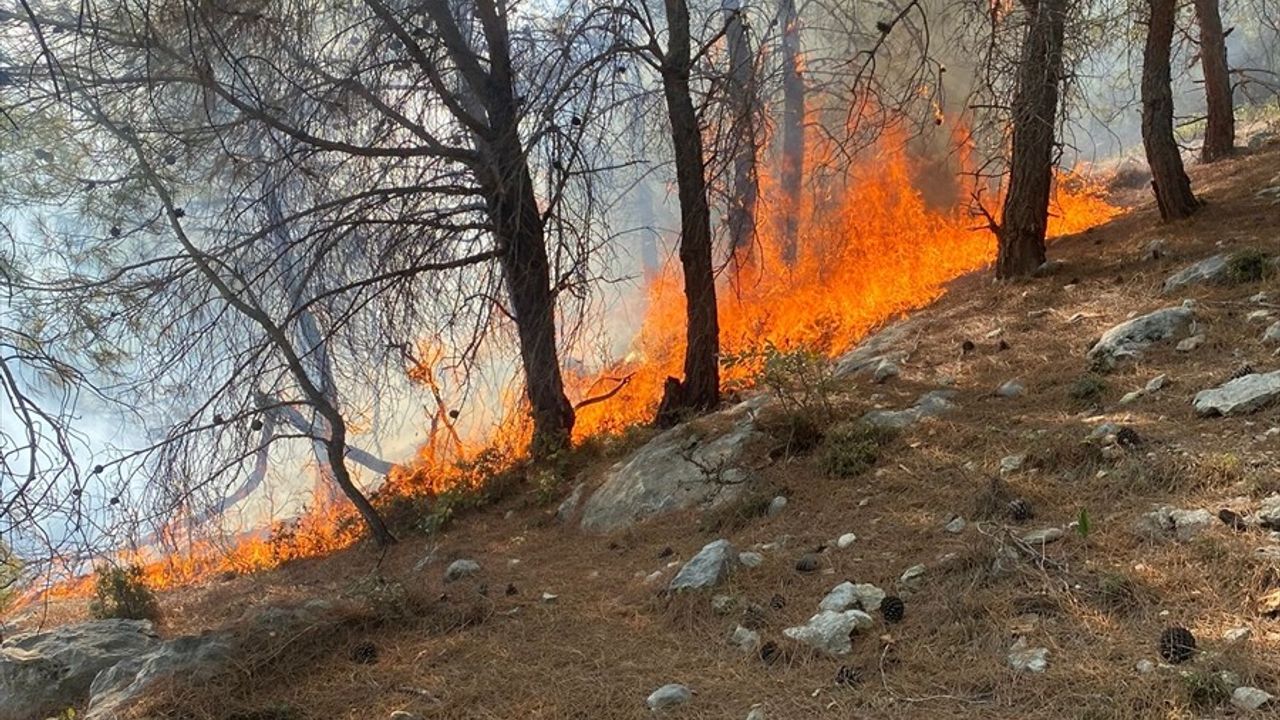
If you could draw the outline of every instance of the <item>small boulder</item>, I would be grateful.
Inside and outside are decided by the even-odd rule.
[[[1027,458],[1026,453],[1019,453],[1006,456],[1000,460],[1000,473],[1005,474],[1013,473],[1022,469]]]
[[[876,366],[873,373],[873,381],[876,383],[882,383],[899,375],[901,371],[898,365],[890,359],[884,357]]]
[[[1280,343],[1280,321],[1277,321],[1269,326],[1264,332],[1261,339],[1261,342],[1271,344],[1276,343]]]
[[[688,703],[692,698],[692,691],[687,687],[681,684],[672,683],[663,686],[652,692],[646,700],[646,704],[650,710],[656,711]]]
[[[887,594],[875,585],[864,583],[854,583],[847,581],[838,585],[827,594],[820,603],[819,608],[824,611],[841,612],[851,609],[860,609],[866,612],[873,612],[879,608]]]
[[[773,498],[770,502],[766,511],[768,517],[775,517],[781,513],[786,507],[788,503],[788,499],[784,496],[779,495]]]
[[[898,585],[903,588],[911,590],[917,589],[921,582],[926,572],[926,567],[922,564],[918,564],[909,568],[903,572],[898,581]]]
[[[1180,541],[1189,541],[1203,532],[1214,524],[1214,516],[1204,509],[1192,510],[1180,509],[1168,506],[1164,506],[1140,516],[1135,528],[1139,535],[1155,539],[1172,537]]]
[[[944,529],[947,533],[956,534],[962,533],[967,526],[967,523],[963,517],[959,516],[955,516],[945,525]]]
[[[1169,294],[1191,285],[1203,283],[1218,282],[1225,278],[1228,270],[1229,259],[1227,254],[1219,254],[1196,263],[1170,276],[1164,281],[1162,289],[1163,294]]]
[[[1014,670],[1022,672],[1043,673],[1047,667],[1048,649],[1041,647],[1031,647],[1025,637],[1020,637],[1011,647],[1008,654],[1008,662]]]
[[[738,554],[738,563],[747,568],[754,568],[758,567],[763,563],[764,559],[763,555],[755,552],[742,552]]]
[[[585,487],[585,483],[577,483],[572,491],[557,508],[556,515],[557,521],[561,523],[568,523],[573,517],[581,501]]]
[[[874,410],[863,415],[862,420],[876,428],[898,430],[903,429],[923,419],[938,416],[955,408],[952,399],[956,393],[949,390],[934,390],[920,396],[912,407],[901,410]]]
[[[1193,401],[1194,410],[1201,416],[1222,416],[1247,414],[1264,408],[1280,400],[1280,370],[1267,373],[1252,373],[1229,381],[1218,387],[1197,393]]]
[[[1185,304],[1181,306],[1168,307],[1126,321],[1107,330],[1088,352],[1086,357],[1096,366],[1103,369],[1111,369],[1121,360],[1137,356],[1152,343],[1168,339],[1184,333],[1192,326],[1194,311]]]
[[[1280,530],[1280,494],[1273,494],[1262,500],[1257,513],[1257,518],[1260,525],[1267,529],[1276,530]]]
[[[731,571],[737,559],[733,546],[728,540],[720,539],[707,544],[681,568],[668,587],[671,591],[690,590],[712,587],[723,581]]]
[[[760,636],[758,632],[747,628],[741,625],[737,625],[731,634],[728,642],[733,646],[744,652],[753,652],[760,646]]]
[[[1190,352],[1196,350],[1205,342],[1206,338],[1204,334],[1197,334],[1182,340],[1175,346],[1175,350],[1179,352]]]
[[[805,625],[787,628],[782,631],[785,636],[825,653],[836,655],[845,654],[852,649],[850,634],[857,630],[869,628],[874,625],[873,619],[864,612],[857,610],[849,610],[838,612],[824,610],[811,617]]]
[[[1252,630],[1248,627],[1232,628],[1223,633],[1223,640],[1230,644],[1235,644],[1243,642],[1247,640],[1252,636]]]
[[[454,561],[447,567],[444,577],[445,582],[452,582],[477,574],[481,569],[480,564],[470,559],[459,559]]]
[[[1009,380],[1000,385],[996,392],[997,395],[1004,398],[1014,398],[1019,397],[1025,394],[1025,387],[1019,380]]]
[[[837,540],[836,543],[837,548],[842,549],[846,549],[853,545],[857,538],[856,534],[850,532],[842,534]]]
[[[1055,542],[1063,538],[1065,534],[1061,528],[1055,527],[1050,527],[1029,532],[1022,537],[1023,542],[1034,547]]]
[[[1274,696],[1260,689],[1248,686],[1236,687],[1231,696],[1231,704],[1236,707],[1248,711],[1252,711],[1260,709],[1268,705],[1274,700]]]

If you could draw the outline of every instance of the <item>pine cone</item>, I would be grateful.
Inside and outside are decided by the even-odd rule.
[[[1225,524],[1238,532],[1242,532],[1248,530],[1248,525],[1242,516],[1235,512],[1226,508],[1222,508],[1218,514],[1218,518]]]
[[[904,603],[899,597],[893,596],[887,596],[882,601],[880,605],[880,610],[883,617],[887,623],[894,624],[898,623],[904,618],[905,612],[905,607]]]
[[[782,658],[782,651],[776,643],[772,641],[768,641],[762,645],[759,651],[759,656],[766,665],[772,665]]]
[[[1018,498],[1008,503],[1008,511],[1010,515],[1015,522],[1024,522],[1033,518],[1034,514],[1033,508],[1028,501],[1022,498]]]
[[[862,674],[861,670],[845,665],[841,665],[836,674],[834,683],[838,686],[853,686],[859,683],[862,678]]]
[[[1159,652],[1162,659],[1172,664],[1179,664],[1191,658],[1196,648],[1196,640],[1190,631],[1184,627],[1174,626],[1163,631],[1159,640]]]

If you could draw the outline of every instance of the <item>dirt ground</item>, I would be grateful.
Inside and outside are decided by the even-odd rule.
[[[872,407],[904,407],[925,391],[951,384],[958,410],[910,428],[885,446],[875,467],[853,480],[828,477],[811,453],[782,459],[759,471],[768,492],[788,495],[786,511],[716,533],[701,532],[698,512],[679,514],[612,536],[591,536],[548,520],[555,505],[535,505],[523,494],[462,518],[438,537],[411,536],[383,556],[366,545],[253,576],[220,579],[163,595],[165,634],[197,632],[229,623],[258,607],[323,598],[368,599],[360,590],[376,575],[409,594],[408,611],[358,610],[349,622],[319,636],[282,643],[272,661],[205,687],[178,687],[152,709],[164,716],[191,718],[385,718],[400,709],[428,718],[614,719],[651,717],[644,698],[663,683],[683,682],[696,693],[691,703],[665,714],[681,719],[742,718],[758,703],[772,720],[812,718],[1175,718],[1236,716],[1215,676],[1223,670],[1280,696],[1280,620],[1260,613],[1259,599],[1280,585],[1280,567],[1253,554],[1271,541],[1263,530],[1236,532],[1218,523],[1192,542],[1152,541],[1133,533],[1133,521],[1156,505],[1248,509],[1280,486],[1280,412],[1276,406],[1242,418],[1196,419],[1190,399],[1247,363],[1260,372],[1280,369],[1280,359],[1258,341],[1266,324],[1245,319],[1253,309],[1280,309],[1280,278],[1229,286],[1201,285],[1166,298],[1159,291],[1167,275],[1211,253],[1253,248],[1280,253],[1280,204],[1255,192],[1280,182],[1280,145],[1229,162],[1189,169],[1206,207],[1190,221],[1162,226],[1145,191],[1131,191],[1132,211],[1103,227],[1053,243],[1049,255],[1063,265],[1045,278],[997,286],[983,273],[959,279],[937,303],[913,315],[913,350],[900,376],[878,386],[861,376],[842,389],[841,412],[853,418]],[[742,550],[788,537],[785,548],[766,551],[762,567],[737,572],[719,592],[767,608],[761,635],[782,647],[784,657],[770,665],[726,642],[743,613],[715,614],[707,594],[667,598],[641,579],[724,535]],[[829,588],[846,579],[892,589],[903,570],[919,562],[928,568],[918,590],[905,595],[906,620],[858,634],[849,656],[816,656],[782,637],[781,628],[805,622]],[[1205,345],[1185,354],[1164,343],[1108,374],[1087,394],[1085,350],[1104,330],[1130,316],[1180,302],[1193,297]],[[1014,531],[1069,525],[1085,510],[1092,529],[1044,547],[1044,559],[999,560]],[[1139,673],[1138,661],[1156,661],[1160,630],[1177,623],[1194,631],[1201,651],[1187,664]],[[1134,429],[1143,443],[1110,459],[1082,442],[1094,427],[1108,421]],[[1005,656],[1017,636],[1049,651],[1045,673],[1016,673]],[[997,503],[987,496],[1003,456],[1027,453],[1027,470],[1006,476]],[[460,556],[483,565],[478,578],[445,585],[442,570]],[[1026,498],[1036,515],[1019,526],[998,509],[1011,497]],[[1118,400],[1162,373],[1168,386],[1130,405]],[[817,573],[796,573],[797,558],[826,544]],[[1009,400],[993,392],[1010,378],[1022,381],[1027,392]],[[352,651],[363,642],[378,648],[374,664],[352,662]],[[1228,644],[1222,633],[1243,626],[1253,631],[1247,642]],[[970,521],[958,535],[942,530],[955,513]],[[833,539],[849,531],[859,538],[849,549],[835,549]],[[67,600],[48,617],[70,619],[78,608]],[[1145,247],[1164,239],[1163,257],[1144,260]],[[854,681],[836,684],[842,665]],[[1261,291],[1271,304],[1249,303]]]

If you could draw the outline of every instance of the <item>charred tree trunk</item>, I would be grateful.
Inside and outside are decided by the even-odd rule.
[[[783,26],[781,45],[783,73],[783,107],[782,130],[781,185],[786,206],[781,214],[782,258],[789,264],[794,263],[798,253],[797,241],[805,147],[804,126],[805,87],[802,72],[802,60],[800,54],[800,24],[794,0],[781,0],[782,4],[780,15]]]
[[[1206,164],[1231,155],[1234,149],[1234,109],[1226,46],[1218,0],[1194,0],[1200,31],[1200,50],[1207,105],[1207,124],[1201,158]]]
[[[485,196],[486,208],[501,250],[500,261],[517,330],[526,388],[534,425],[532,451],[535,456],[549,454],[569,444],[575,416],[567,398],[558,359],[554,293],[551,288],[544,224],[538,206],[531,172],[519,132],[520,117],[510,54],[510,35],[505,13],[491,0],[474,0],[474,13],[454,12],[447,0],[430,0],[424,4],[466,85],[459,93],[465,110],[449,109],[453,113],[465,112],[469,123],[484,123],[486,131],[472,133],[481,159],[473,168]],[[470,33],[463,33],[458,18],[477,20],[486,46],[483,55],[470,46]]]
[[[715,283],[713,274],[710,223],[701,132],[690,92],[691,58],[690,18],[686,0],[664,0],[669,33],[669,45],[661,63],[661,75],[671,128],[681,215],[681,231],[679,251],[685,286],[686,314],[686,344],[683,382],[679,383],[678,397],[663,403],[682,410],[703,411],[714,408],[719,402],[719,335]]]
[[[737,0],[724,0],[723,7],[726,14],[726,37],[729,53],[729,77],[730,101],[733,106],[733,135],[738,145],[735,151],[733,181],[728,220],[732,253],[735,258],[742,259],[748,254],[755,235],[758,182],[756,163],[757,138],[756,127],[756,84],[754,80],[754,65],[743,11]]]
[[[1143,144],[1152,176],[1152,186],[1162,218],[1167,221],[1189,217],[1199,207],[1199,202],[1194,195],[1174,136],[1170,57],[1176,10],[1176,0],[1149,0],[1150,19],[1144,54],[1144,62],[1141,84]]]
[[[1001,224],[997,232],[998,244],[996,276],[1001,279],[1029,275],[1045,262],[1045,243],[1052,179],[1058,97],[1061,79],[1066,7],[1066,0],[1024,0],[1029,22],[1023,45],[1017,88],[1013,102],[1013,132],[1009,188],[1004,200]]]

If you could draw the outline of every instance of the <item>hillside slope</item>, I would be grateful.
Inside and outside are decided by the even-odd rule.
[[[1209,204],[1191,221],[1164,227],[1143,193],[1135,210],[1101,228],[1056,242],[1049,255],[1063,264],[1042,279],[996,286],[983,274],[961,278],[939,302],[912,315],[909,356],[886,383],[857,375],[838,388],[838,416],[854,418],[875,407],[908,407],[920,394],[943,387],[954,391],[955,410],[910,426],[881,445],[874,466],[853,478],[830,477],[816,452],[784,454],[756,469],[760,486],[738,504],[745,517],[691,510],[601,537],[552,520],[555,504],[537,505],[522,493],[458,520],[438,537],[410,537],[383,557],[365,546],[251,577],[226,578],[164,595],[165,634],[192,633],[228,624],[260,607],[329,598],[342,618],[322,631],[291,636],[234,671],[201,683],[176,683],[152,700],[153,716],[204,718],[384,718],[399,710],[425,718],[645,718],[648,693],[667,683],[683,683],[694,691],[692,701],[663,713],[680,718],[744,718],[757,705],[770,720],[813,718],[1154,718],[1246,715],[1230,703],[1230,689],[1247,684],[1280,695],[1280,618],[1266,614],[1265,597],[1280,588],[1280,554],[1258,554],[1280,542],[1262,527],[1235,530],[1220,522],[1159,538],[1134,528],[1156,506],[1250,514],[1280,488],[1280,405],[1236,417],[1198,418],[1191,407],[1196,392],[1219,385],[1247,364],[1255,374],[1280,370],[1276,347],[1260,338],[1280,316],[1280,272],[1260,281],[1195,284],[1164,295],[1166,277],[1215,253],[1280,252],[1280,201],[1258,191],[1280,184],[1280,146],[1225,163],[1191,169],[1196,188]],[[782,629],[805,623],[827,592],[843,580],[874,584],[905,599],[905,619],[892,625],[873,612],[874,626],[855,635],[849,654],[831,658],[784,637]],[[1091,373],[1084,353],[1108,327],[1191,298],[1201,345],[1187,352],[1161,341],[1108,373]],[[739,568],[716,590],[672,595],[661,592],[677,565],[720,537],[764,557],[759,568]],[[1156,639],[1170,625],[1184,625],[1198,637],[1200,653],[1177,667],[1161,664]],[[742,651],[728,642],[745,611],[778,656]],[[1020,637],[1027,648],[1047,650],[1044,672],[1014,671],[1007,655]],[[447,584],[444,569],[458,557],[478,561],[481,571]],[[1064,528],[1063,538],[1040,546],[1020,541],[1029,531]],[[777,514],[755,513],[751,503],[779,495],[789,500]],[[1165,385],[1125,404],[1119,400],[1162,374]],[[1105,422],[1137,434],[1088,439]],[[1035,517],[1019,520],[1007,510],[1011,500],[1023,499]],[[806,554],[816,555],[817,570],[799,573],[795,565]],[[1025,387],[1015,398],[995,392],[1010,379]],[[900,588],[903,572],[919,563],[925,574]],[[1229,642],[1223,634],[1242,627],[1249,637]],[[834,541],[847,532],[858,538],[844,549]],[[1088,533],[1073,528],[1084,512]]]

